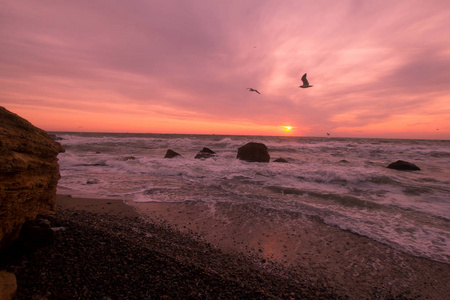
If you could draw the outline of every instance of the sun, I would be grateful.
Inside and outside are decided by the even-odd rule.
[[[287,132],[291,131],[293,127],[291,126],[282,126],[284,131],[288,131]]]

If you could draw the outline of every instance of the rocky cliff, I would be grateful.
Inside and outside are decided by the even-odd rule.
[[[60,176],[57,156],[59,152],[64,152],[64,148],[58,143],[51,139],[46,132],[34,126],[29,122],[0,106],[0,248],[10,245],[17,237],[22,224],[26,221],[34,219],[37,215],[47,213],[55,208],[56,187]]]

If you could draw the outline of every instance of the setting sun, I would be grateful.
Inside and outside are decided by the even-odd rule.
[[[383,1],[327,1],[328,5],[290,1],[279,3],[271,1],[237,1],[224,5],[202,0],[180,6],[168,1],[139,1],[133,4],[123,0],[106,10],[100,5],[85,5],[83,1],[62,1],[43,10],[39,1],[27,1],[27,5],[14,1],[3,1],[1,6],[0,105],[47,131],[104,132],[121,132],[240,135],[323,136],[332,129],[335,137],[357,137],[449,139],[450,85],[446,84],[450,75],[448,1],[419,1],[411,6],[408,1],[397,1],[387,9]],[[312,87],[307,89],[298,88],[305,73]],[[185,11],[203,11],[193,18],[186,17]],[[297,32],[306,25],[317,30]],[[229,14],[234,16],[233,22],[229,22]],[[346,74],[341,78],[336,78],[335,74]],[[219,33],[210,28],[220,28]]]

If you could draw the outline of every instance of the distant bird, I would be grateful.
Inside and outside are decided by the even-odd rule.
[[[326,133],[328,137],[329,135],[330,137],[330,133]]]
[[[307,88],[312,87],[314,86],[310,85],[306,77],[307,75],[307,73],[305,73],[302,77],[301,79],[303,83],[304,84],[298,87],[303,88]]]
[[[251,88],[246,88],[251,92],[255,92],[259,94],[260,94],[258,90]]]

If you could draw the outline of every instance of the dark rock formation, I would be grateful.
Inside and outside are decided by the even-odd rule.
[[[287,163],[289,162],[285,159],[280,157],[280,158],[274,160],[273,162],[283,163]]]
[[[180,154],[170,149],[168,149],[164,158],[173,158],[178,156],[182,156]]]
[[[55,238],[54,232],[51,228],[50,223],[47,219],[39,218],[39,216],[36,220],[26,221],[22,226],[19,237],[16,242],[18,249],[22,250],[26,252],[30,252],[43,247],[48,246],[52,244]]]
[[[209,158],[215,156],[215,152],[210,149],[206,147],[203,148],[203,149],[196,154],[195,159],[204,159]]]
[[[0,106],[0,248],[8,246],[18,237],[22,225],[25,221],[35,219],[38,214],[45,214],[54,209],[56,198],[56,187],[60,176],[57,156],[59,152],[64,152],[64,148],[48,136],[46,132],[34,126],[26,120]]]
[[[237,159],[243,160],[251,162],[269,162],[270,160],[270,156],[267,148],[264,144],[260,143],[251,142],[239,148],[238,149]]]
[[[399,160],[395,162],[390,164],[389,164],[388,168],[392,169],[401,170],[421,170],[419,167],[414,164],[405,161]]]

